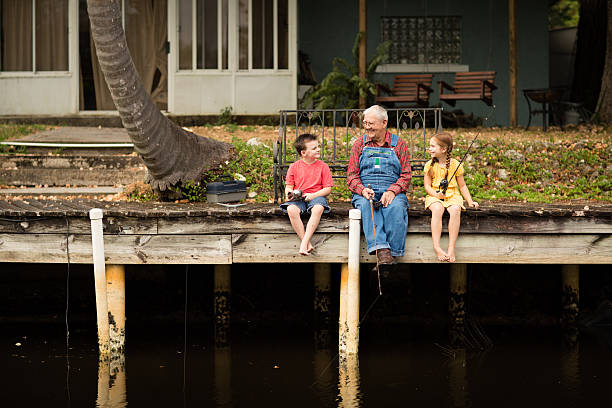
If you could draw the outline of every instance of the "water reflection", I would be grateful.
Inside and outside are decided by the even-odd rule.
[[[115,354],[109,359],[100,360],[98,363],[98,390],[97,394],[96,407],[103,408],[121,408],[127,406],[126,378],[125,367],[125,354]]]
[[[456,349],[454,352],[453,358],[449,359],[448,367],[449,369],[449,378],[448,382],[449,388],[449,399],[451,403],[450,406],[460,408],[468,406],[469,399],[468,390],[466,349]]]
[[[339,359],[338,399],[338,407],[358,407],[362,405],[361,403],[362,399],[360,387],[360,382],[359,359],[358,354],[350,353],[341,353]]]
[[[216,346],[214,352],[214,398],[216,402],[216,406],[221,408],[232,407],[231,380],[231,348],[228,346]]]
[[[98,362],[96,356],[95,329],[72,341],[69,376],[61,331],[41,327],[41,334],[32,333],[31,325],[14,329],[4,324],[0,333],[0,364],[7,374],[2,383],[1,406],[91,406],[104,407],[149,406],[206,406],[227,407],[256,406],[329,407],[382,406],[386,407],[421,406],[483,407],[494,406],[553,406],[558,407],[595,406],[606,400],[612,377],[612,328],[580,331],[580,343],[565,342],[562,331],[487,329],[495,345],[484,352],[467,348],[441,348],[435,340],[448,341],[446,336],[397,336],[402,328],[363,334],[360,355],[336,356],[335,344],[324,348],[313,347],[313,334],[305,330],[295,333],[289,330],[236,331],[231,347],[216,347],[212,336],[194,330],[189,342],[189,358],[184,366],[182,328],[155,329],[147,333],[145,329],[133,330],[124,358]],[[126,365],[129,369],[130,393],[128,397]],[[166,333],[166,338],[151,337],[158,333]],[[65,392],[69,380],[70,396]],[[185,390],[184,377],[190,386]]]

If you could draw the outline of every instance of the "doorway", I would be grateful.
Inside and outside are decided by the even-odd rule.
[[[160,110],[167,110],[168,69],[167,24],[167,0],[116,0],[121,3],[123,22],[127,41],[131,56],[143,84]],[[92,39],[86,0],[79,0],[79,45],[80,79],[79,105],[81,111],[114,111],[115,107],[95,54],[95,46]]]

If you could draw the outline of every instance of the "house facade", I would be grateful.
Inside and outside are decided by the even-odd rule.
[[[228,108],[240,115],[276,114],[280,109],[295,109],[298,105],[298,50],[308,55],[315,79],[319,81],[332,69],[333,58],[339,56],[350,60],[353,42],[359,26],[359,0],[330,2],[319,0],[116,0],[122,5],[123,23],[129,48],[144,85],[160,108],[174,115],[216,115]],[[84,115],[115,110],[98,65],[90,32],[85,0],[1,0],[0,115]],[[507,125],[509,121],[509,49],[508,1],[474,0],[458,2],[450,0],[370,0],[367,5],[367,50],[371,58],[380,42],[392,41],[388,62],[378,68],[377,79],[391,84],[395,74],[406,72],[432,72],[435,80],[452,81],[454,72],[491,70],[497,72],[493,111],[482,102],[460,102],[453,108],[480,116],[491,116],[490,124]],[[549,2],[517,0],[518,52],[518,96],[519,124],[527,122],[528,110],[520,90],[526,88],[544,88],[549,86],[547,14]],[[437,105],[437,81],[430,104]]]

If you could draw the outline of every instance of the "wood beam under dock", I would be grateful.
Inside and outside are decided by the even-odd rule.
[[[274,205],[251,204],[232,210],[209,204],[133,203],[111,203],[89,200],[31,200],[0,201],[0,262],[49,263],[63,263],[68,262],[92,264],[91,229],[88,210],[97,205],[104,210],[103,226],[106,264],[178,264],[287,263],[347,263],[348,212],[350,205],[346,203],[334,203],[330,214],[324,216],[312,241],[317,250],[310,256],[299,256],[295,235],[286,216]],[[495,204],[487,207],[485,203],[478,211],[470,209],[462,216],[462,228],[456,247],[457,263],[528,264],[610,264],[612,259],[612,204],[581,206],[545,204]],[[423,203],[413,202],[409,211],[409,222],[405,256],[398,258],[399,263],[437,263],[431,246],[430,215],[421,209]],[[374,263],[376,257],[367,255],[362,237],[359,262]]]
[[[296,244],[289,234],[180,235],[104,235],[105,262],[115,264],[219,264],[242,263],[347,263],[347,234],[318,233],[313,240],[316,250],[312,255],[307,257],[297,254]],[[612,236],[607,234],[479,234],[462,233],[456,243],[457,263],[522,264],[608,264],[612,262]],[[4,234],[0,235],[0,262],[45,263],[67,263],[66,234]],[[407,236],[405,256],[396,258],[399,263],[437,263],[436,257],[432,249],[430,234],[412,233]],[[93,262],[90,235],[71,234],[68,244],[71,263],[89,264]],[[367,254],[365,248],[365,239],[361,240],[360,263],[375,263],[375,257]]]

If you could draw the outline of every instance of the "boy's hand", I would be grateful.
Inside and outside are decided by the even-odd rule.
[[[312,197],[312,193],[306,193],[302,195],[304,196],[303,197],[304,201],[308,202],[312,200],[315,197]]]

